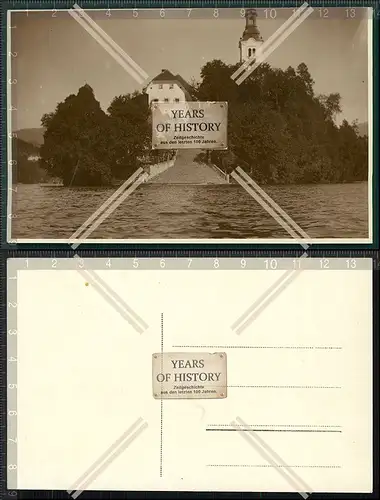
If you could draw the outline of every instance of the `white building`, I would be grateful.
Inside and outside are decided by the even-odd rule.
[[[256,53],[261,46],[263,42],[259,29],[256,23],[257,13],[255,9],[247,9],[245,14],[246,24],[243,34],[239,41],[240,58],[240,62],[244,62],[255,56]]]
[[[42,158],[38,155],[29,155],[27,159],[29,160],[27,161],[37,162]]]
[[[168,69],[162,69],[161,73],[151,80],[151,81],[145,89],[145,91],[148,95],[149,105],[153,102],[169,102],[167,103],[182,102],[192,100],[191,89],[188,83],[179,75],[173,75]]]

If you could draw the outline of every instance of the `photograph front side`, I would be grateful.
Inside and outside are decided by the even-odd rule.
[[[17,11],[9,13],[8,116],[8,241],[26,242],[227,243],[372,243],[372,21],[369,9],[357,9],[354,18],[346,8],[330,8],[327,19],[317,8],[277,9],[274,17],[270,9],[221,9],[217,18],[213,9],[174,9],[162,19],[157,9],[141,11],[111,10],[108,17],[103,10],[83,10],[78,7],[66,11]]]

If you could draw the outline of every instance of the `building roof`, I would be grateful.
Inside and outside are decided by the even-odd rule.
[[[177,83],[182,89],[187,96],[188,100],[191,100],[193,90],[192,88],[181,75],[177,74],[178,75],[173,75],[170,71],[166,69],[162,69],[160,74],[159,74],[150,81],[147,87],[152,83]]]
[[[175,77],[170,71],[166,69],[162,69],[160,74],[159,74],[151,80],[151,82],[168,81],[175,80]]]
[[[193,91],[193,89],[181,75],[177,74],[178,75],[175,75],[176,80],[179,81],[182,85],[187,91],[190,95]]]

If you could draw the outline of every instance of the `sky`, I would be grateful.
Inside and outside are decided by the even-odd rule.
[[[17,84],[12,86],[12,105],[18,109],[13,113],[12,130],[40,127],[42,114],[54,111],[58,103],[87,83],[94,89],[95,96],[105,111],[115,96],[141,90],[142,86],[127,73],[66,11],[58,11],[53,18],[52,11],[12,12],[11,50],[18,55],[12,58],[12,78],[17,78]],[[235,63],[239,61],[238,41],[244,29],[245,19],[240,16],[238,8],[227,20],[227,11],[222,17],[214,18],[212,9],[198,9],[190,18],[172,19],[127,18],[121,11],[113,11],[111,17],[107,17],[104,11],[86,11],[98,24],[152,78],[165,68],[189,81],[193,78],[199,80],[201,66],[213,59],[220,59],[227,63]],[[315,82],[315,93],[322,94],[337,92],[341,94],[343,111],[339,119],[368,121],[368,18],[345,19],[343,14],[326,20],[314,15],[304,21],[265,61],[275,67],[286,69],[289,65],[295,67],[302,62],[306,63]],[[277,15],[277,19],[265,19],[263,13],[256,20],[265,41],[286,21],[284,14]]]

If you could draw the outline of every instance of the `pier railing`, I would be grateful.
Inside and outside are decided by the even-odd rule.
[[[165,171],[173,166],[176,160],[177,156],[177,150],[173,158],[164,162],[160,162],[155,164],[144,167],[144,169],[149,175],[149,177],[143,182],[149,182],[151,179]]]
[[[215,170],[227,183],[230,183],[230,175],[226,173],[213,163],[209,163],[209,166]]]

